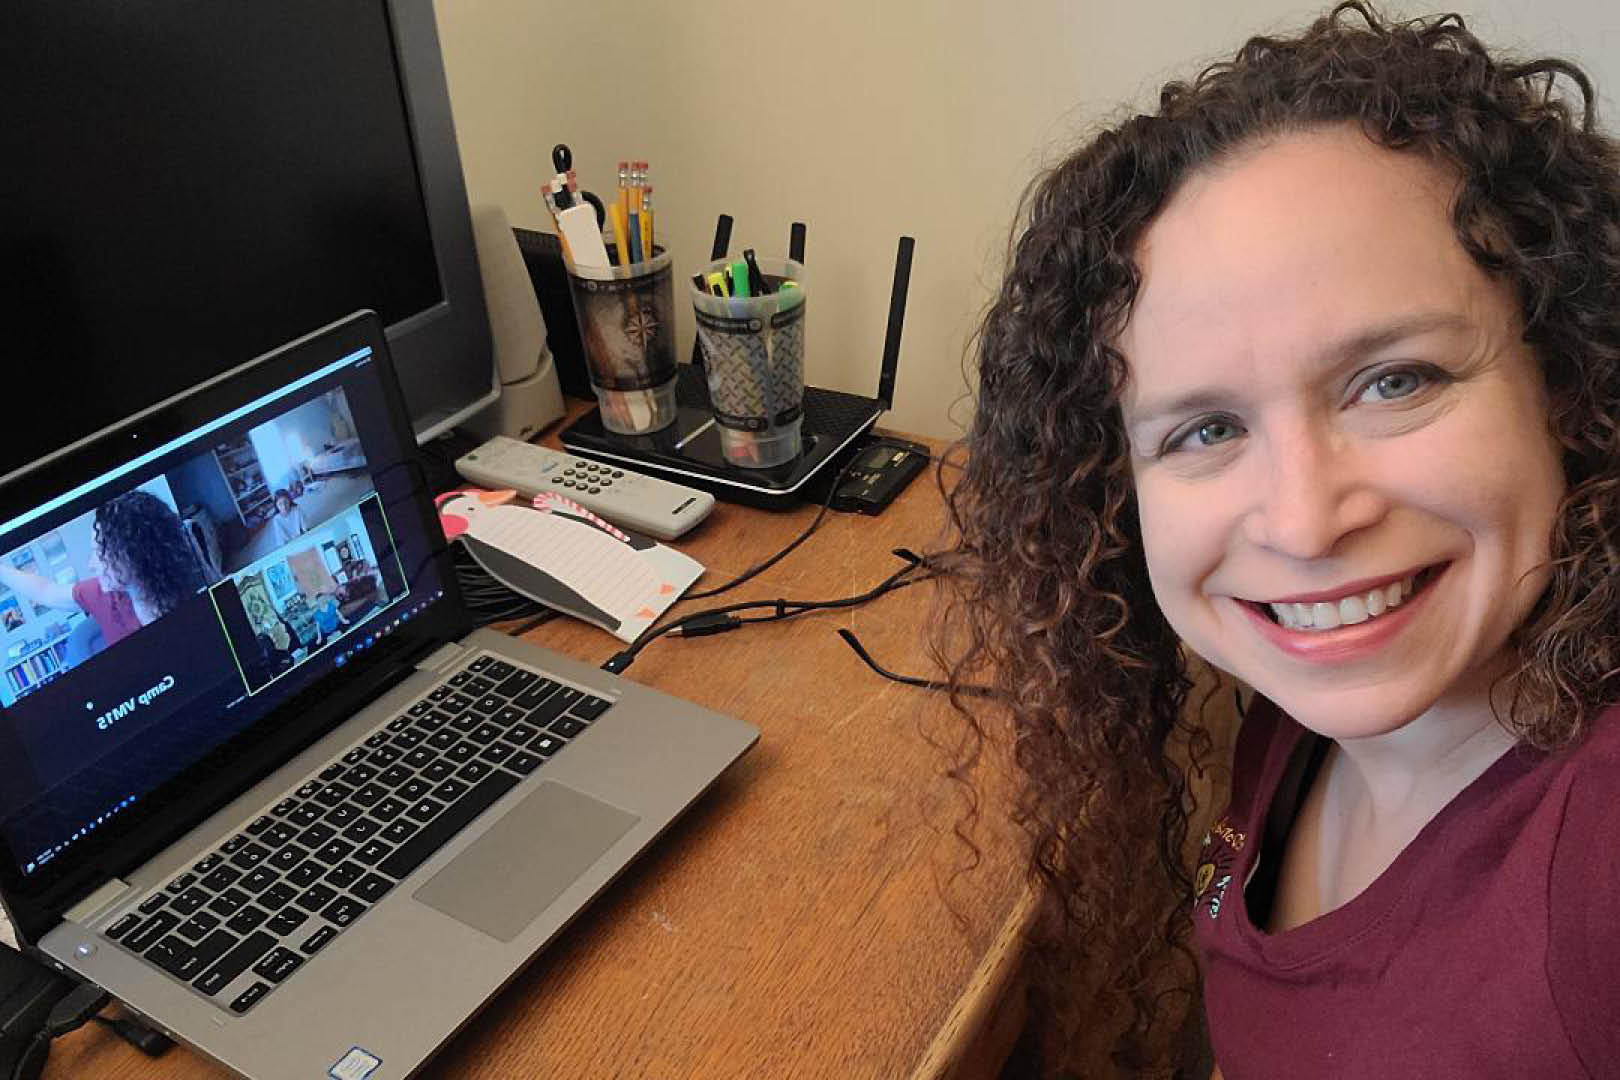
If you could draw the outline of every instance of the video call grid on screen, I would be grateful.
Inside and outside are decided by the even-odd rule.
[[[375,480],[391,467],[370,461],[361,438],[386,438],[383,398],[365,347],[0,525],[0,827],[13,851],[39,852],[40,864],[70,841],[77,826],[121,807],[272,707],[284,694],[263,692],[341,639],[402,602],[414,589]]]
[[[322,649],[353,625],[402,598],[388,595],[377,550],[398,558],[344,392],[339,386],[233,436],[192,435],[199,452],[0,556],[0,705],[9,708],[112,646],[157,624],[197,592],[208,591],[246,692],[251,694]],[[367,524],[384,530],[375,545]],[[253,633],[241,636],[242,616]],[[405,580],[402,565],[389,578]]]

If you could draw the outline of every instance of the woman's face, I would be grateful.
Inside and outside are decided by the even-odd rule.
[[[1200,655],[1247,682],[1308,726],[1336,738],[1388,733],[1437,704],[1473,707],[1502,660],[1505,641],[1543,591],[1550,531],[1564,484],[1538,367],[1524,342],[1512,293],[1483,273],[1462,250],[1448,218],[1454,181],[1422,159],[1377,148],[1357,131],[1337,129],[1282,137],[1192,177],[1148,231],[1140,248],[1143,286],[1121,343],[1131,371],[1124,406],[1142,529],[1154,594],[1173,627]]]

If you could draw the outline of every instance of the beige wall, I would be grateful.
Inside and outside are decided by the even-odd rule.
[[[1016,0],[995,4],[815,0],[751,5],[610,0],[436,0],[443,47],[470,198],[502,204],[515,225],[551,228],[538,192],[555,142],[571,145],[582,184],[601,193],[615,188],[617,160],[642,157],[652,162],[660,242],[671,248],[683,278],[706,261],[717,213],[736,218],[732,248],[784,254],[791,220],[809,224],[810,383],[866,394],[875,393],[896,240],[904,232],[918,239],[892,428],[950,437],[965,419],[962,362],[967,340],[994,286],[1019,194],[1034,172],[1127,102],[1150,103],[1158,85],[1230,50],[1251,33],[1297,27],[1326,6],[1279,0],[1148,0],[1125,4],[1086,0]],[[1469,4],[1469,23],[1495,44],[1568,54],[1586,63],[1609,101],[1620,88],[1620,6],[1595,0],[1490,1]],[[684,356],[693,338],[691,313],[682,306],[678,334]]]

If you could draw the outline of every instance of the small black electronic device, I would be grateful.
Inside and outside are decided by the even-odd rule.
[[[835,510],[877,515],[923,470],[930,458],[928,448],[919,444],[885,436],[878,436],[870,439],[857,453],[832,497],[830,507]]]

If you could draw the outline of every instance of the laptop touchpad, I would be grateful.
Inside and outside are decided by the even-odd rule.
[[[543,782],[536,790],[505,813],[499,821],[413,894],[418,900],[505,943],[511,941],[640,819],[638,817],[556,782]]]

